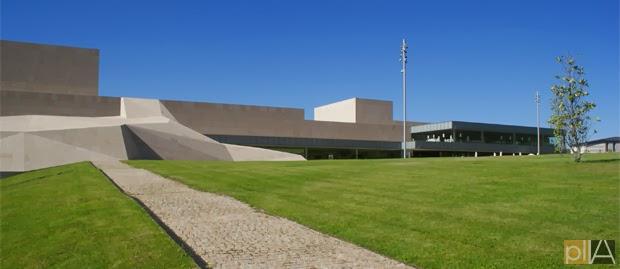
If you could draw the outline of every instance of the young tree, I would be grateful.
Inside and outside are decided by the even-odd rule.
[[[563,66],[564,76],[554,76],[561,82],[551,87],[551,92],[553,93],[552,106],[552,114],[549,122],[554,128],[554,133],[557,139],[556,150],[562,152],[567,146],[573,156],[575,163],[581,161],[582,155],[581,147],[587,141],[592,121],[589,112],[597,106],[585,98],[589,95],[588,89],[589,85],[584,75],[584,68],[576,64],[575,60],[571,55],[557,57],[556,61]]]

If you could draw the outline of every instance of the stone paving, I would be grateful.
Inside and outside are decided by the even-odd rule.
[[[145,170],[134,168],[116,161],[98,161],[93,163],[100,169],[128,194],[139,200],[147,207],[167,226],[212,268],[412,268],[403,264],[347,242],[328,236],[286,219],[261,213],[247,205],[230,197],[194,190],[182,184],[162,177]]]

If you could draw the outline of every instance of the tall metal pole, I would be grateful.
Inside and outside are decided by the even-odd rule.
[[[539,110],[540,100],[540,96],[538,91],[536,91],[535,102],[536,100],[536,105],[537,123],[537,155],[540,155],[540,119]]]
[[[406,156],[406,76],[407,48],[406,40],[403,37],[401,48],[401,52],[402,74],[402,84],[403,106],[403,145],[402,143],[403,157],[405,160]]]

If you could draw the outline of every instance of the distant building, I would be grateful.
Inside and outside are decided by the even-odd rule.
[[[308,159],[351,158],[388,158],[401,156],[403,130],[401,121],[395,121],[392,114],[393,108],[391,101],[353,98],[314,108],[314,120],[305,120],[304,109],[165,100],[159,101],[170,116],[184,126],[221,143],[258,147],[299,154]],[[121,97],[98,96],[99,50],[6,41],[0,41],[0,49],[2,53],[2,69],[0,97],[0,116],[39,115],[86,117],[100,117],[119,116],[121,112]],[[452,121],[438,123],[406,122],[409,156],[452,156],[533,154],[537,152],[535,127]],[[551,129],[541,128],[541,153],[553,153]]]
[[[586,153],[595,153],[616,152],[620,152],[620,137],[610,137],[606,138],[594,140],[586,142],[581,148],[581,152]]]
[[[441,156],[470,156],[474,154],[483,155],[528,154],[537,152],[537,128],[522,126],[454,121],[419,125],[411,127],[412,139],[408,146],[415,153],[422,154],[438,154]],[[540,135],[541,143],[540,147],[541,153],[550,153],[554,151],[553,140],[553,130],[548,128],[540,128]]]

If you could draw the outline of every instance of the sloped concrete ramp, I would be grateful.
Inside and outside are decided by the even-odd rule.
[[[299,155],[257,148],[222,144],[195,131],[177,122],[159,100],[150,99],[122,98],[120,116],[104,117],[78,117],[33,115],[0,117],[0,172],[17,172],[26,171],[81,161],[143,159],[253,161],[278,160],[306,160]]]
[[[224,145],[214,141],[208,141],[204,138],[194,138],[178,134],[167,132],[159,129],[165,128],[168,130],[179,130],[173,126],[162,126],[162,124],[142,124],[138,125],[128,125],[129,130],[132,132],[148,145],[155,153],[163,159],[170,160],[181,160],[185,159],[196,160],[232,160]]]

